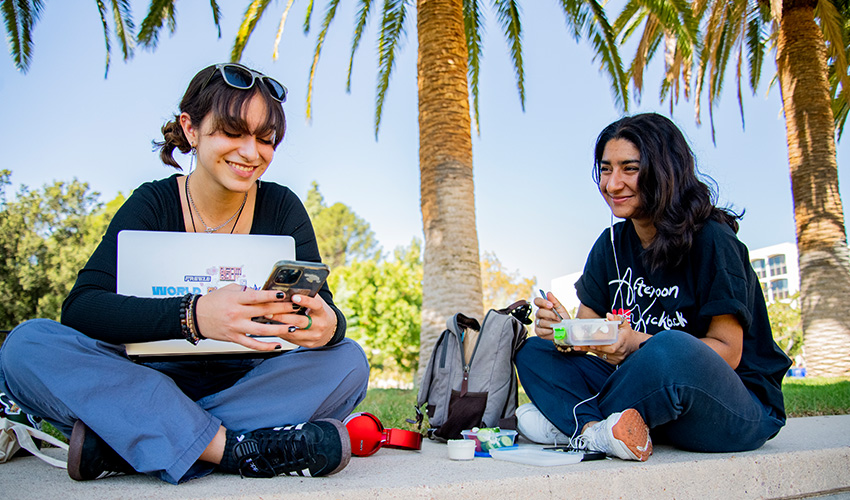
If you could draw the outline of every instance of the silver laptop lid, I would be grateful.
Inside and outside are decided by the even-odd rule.
[[[188,293],[205,294],[215,289],[234,283],[256,289],[261,288],[277,260],[295,260],[295,241],[291,236],[269,235],[219,234],[125,230],[118,233],[117,290],[119,294],[141,297],[164,298],[184,295]],[[183,339],[125,344],[129,356],[213,355],[230,354],[248,354],[257,352],[234,343],[205,340],[194,346]],[[284,350],[298,347],[277,337],[256,339],[281,343]]]

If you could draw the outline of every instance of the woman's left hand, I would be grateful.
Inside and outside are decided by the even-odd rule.
[[[587,351],[595,354],[605,361],[614,365],[618,365],[624,361],[629,355],[638,349],[641,343],[649,339],[651,336],[647,334],[633,330],[629,321],[625,321],[621,316],[607,313],[605,318],[609,321],[619,321],[618,334],[618,338],[616,342],[610,345],[592,346],[574,346],[573,349],[579,351]]]
[[[283,339],[298,345],[310,348],[324,346],[332,339],[337,327],[337,317],[334,311],[323,299],[319,294],[313,297],[303,295],[293,294],[291,299],[293,303],[293,307],[302,310],[306,309],[306,315],[297,313],[277,314],[266,318],[288,325],[296,327],[293,331],[279,336]]]

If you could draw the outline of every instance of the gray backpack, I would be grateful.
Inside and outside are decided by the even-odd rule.
[[[527,334],[525,325],[530,324],[530,306],[524,299],[502,310],[490,310],[480,326],[477,320],[458,313],[447,321],[447,328],[437,340],[421,382],[417,399],[418,423],[422,421],[421,408],[425,405],[429,421],[428,437],[445,439],[460,439],[461,431],[475,427],[500,427],[515,430],[518,393],[518,384],[514,364],[515,353],[525,341]]]

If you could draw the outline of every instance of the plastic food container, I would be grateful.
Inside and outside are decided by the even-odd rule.
[[[553,325],[554,335],[554,343],[561,345],[576,345],[580,346],[591,345],[607,345],[615,343],[618,337],[618,333],[619,321],[610,321],[603,319],[569,319]]]
[[[471,430],[465,430],[460,433],[466,439],[475,442],[475,456],[486,457],[490,457],[489,450],[494,449],[516,446],[515,440],[518,432],[514,430],[502,430],[499,428],[474,428]]]
[[[473,441],[465,439],[461,439],[457,440],[448,440],[447,443],[449,460],[471,460],[474,458],[476,445]]]

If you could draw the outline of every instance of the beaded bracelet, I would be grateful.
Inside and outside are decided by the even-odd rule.
[[[193,320],[190,326],[192,327],[194,332],[201,341],[206,338],[200,331],[198,324],[197,305],[198,301],[202,295],[199,294],[195,294],[191,304],[191,313]]]
[[[195,306],[200,295],[188,293],[182,297],[180,305],[179,312],[181,327],[181,331],[185,339],[196,346],[202,338],[198,333],[196,327],[197,323],[194,313]]]
[[[569,353],[576,352],[571,345],[567,345],[555,344],[556,350],[557,350],[562,353]]]

